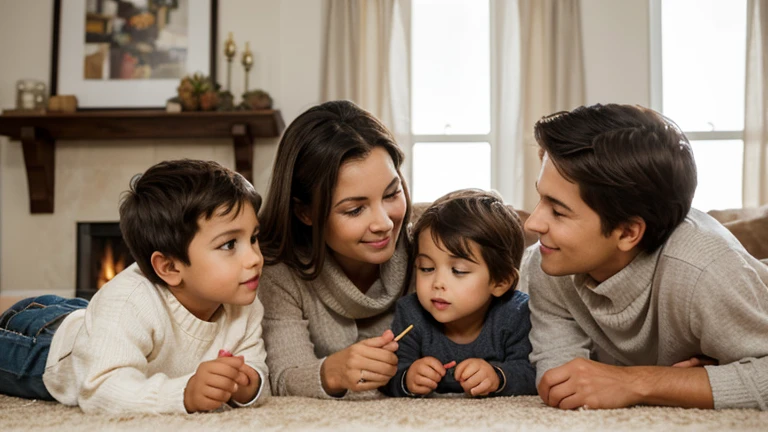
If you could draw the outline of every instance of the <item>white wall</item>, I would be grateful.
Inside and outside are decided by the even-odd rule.
[[[231,168],[235,165],[231,141],[227,139],[189,141],[171,140],[115,141],[62,141],[57,143],[55,182],[55,213],[42,215],[29,215],[28,188],[20,143],[0,139],[0,292],[4,295],[29,295],[44,293],[74,294],[76,221],[118,221],[118,195],[126,189],[131,176],[164,159],[183,157],[213,159]],[[240,51],[249,40],[256,62],[250,76],[250,88],[264,88],[272,95],[276,108],[281,109],[286,124],[308,107],[319,101],[321,30],[321,2],[316,0],[219,0],[219,17],[218,78],[223,83],[226,78],[226,61],[223,56],[223,42],[231,30]],[[14,81],[21,78],[33,78],[49,82],[51,44],[52,0],[13,1],[1,0],[0,5],[0,108],[12,108],[15,103]],[[265,192],[277,139],[257,141],[254,162],[254,183],[260,192]],[[244,74],[239,62],[233,65],[233,93],[239,97],[244,87]]]

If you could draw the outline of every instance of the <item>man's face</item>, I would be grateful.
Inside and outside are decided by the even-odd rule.
[[[542,270],[550,276],[562,276],[576,274],[588,274],[598,282],[602,282],[622,269],[625,264],[621,259],[618,246],[622,231],[619,227],[606,236],[602,233],[600,219],[597,213],[582,200],[578,185],[567,180],[559,172],[545,153],[537,183],[540,200],[530,217],[526,221],[525,228],[538,234]]]

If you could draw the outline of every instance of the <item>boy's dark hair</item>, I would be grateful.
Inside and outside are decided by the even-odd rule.
[[[333,194],[341,165],[348,161],[365,159],[375,147],[382,147],[390,156],[400,179],[407,204],[407,209],[398,239],[407,240],[407,224],[412,210],[406,182],[400,171],[405,156],[391,134],[383,124],[371,114],[351,102],[342,100],[327,102],[310,108],[293,121],[286,130],[280,142],[264,209],[259,216],[262,228],[259,237],[261,250],[267,265],[282,263],[297,271],[299,276],[306,280],[315,280],[322,270],[327,251],[325,230],[332,205]],[[312,225],[308,226],[301,222],[296,215],[296,206],[303,206],[309,210]]]
[[[693,153],[688,139],[674,122],[655,111],[638,106],[612,104],[598,105],[583,106],[569,112],[556,113],[538,121],[534,128],[534,135],[540,147],[540,156],[546,153],[558,171],[563,177],[579,186],[581,199],[600,216],[602,233],[607,236],[613,229],[635,217],[641,217],[646,222],[646,229],[638,247],[645,252],[652,252],[664,243],[689,212],[697,183],[697,173]]]
[[[261,197],[244,177],[214,162],[184,159],[159,163],[151,167],[144,173],[133,177],[130,182],[130,189],[124,193],[120,207],[120,228],[124,239],[134,259],[145,276],[155,284],[167,285],[156,273],[151,263],[151,255],[157,251],[170,258],[178,259],[189,265],[188,247],[199,229],[198,221],[201,216],[210,219],[215,215],[232,215],[233,219],[239,214],[244,203],[250,203],[256,213],[261,206]]]
[[[485,191],[477,189],[463,189],[449,193],[438,199],[426,210],[414,225],[411,232],[413,240],[409,260],[407,285],[411,278],[416,257],[419,253],[418,238],[424,230],[429,229],[435,244],[442,244],[445,249],[454,256],[474,262],[479,261],[472,253],[469,242],[473,241],[478,245],[483,260],[487,265],[492,282],[500,282],[513,276],[515,279],[508,293],[513,292],[519,281],[519,269],[524,249],[524,235],[521,220],[511,206],[505,205],[500,195],[493,191]]]

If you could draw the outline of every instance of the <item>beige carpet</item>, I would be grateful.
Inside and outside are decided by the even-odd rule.
[[[126,415],[114,417],[83,414],[78,408],[66,407],[57,403],[25,400],[0,395],[0,430],[4,432],[14,430],[37,431],[50,430],[104,431],[113,430],[137,430],[242,431],[310,430],[317,431],[373,431],[388,430],[411,431],[423,430],[440,431],[474,431],[487,430],[510,431],[544,431],[557,430],[580,431],[697,431],[768,430],[768,412],[741,410],[712,411],[649,407],[602,411],[562,411],[546,407],[535,397],[499,398],[480,400],[446,398],[327,401],[293,397],[273,397],[263,407],[193,415]]]

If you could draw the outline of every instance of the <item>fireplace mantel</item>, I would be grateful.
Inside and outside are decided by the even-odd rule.
[[[31,213],[54,213],[55,140],[90,140],[188,138],[233,138],[236,171],[253,182],[253,144],[255,138],[278,137],[285,127],[279,110],[216,112],[192,112],[170,113],[160,110],[105,110],[68,113],[46,113],[6,111],[0,117],[0,134],[22,143],[29,188]]]

